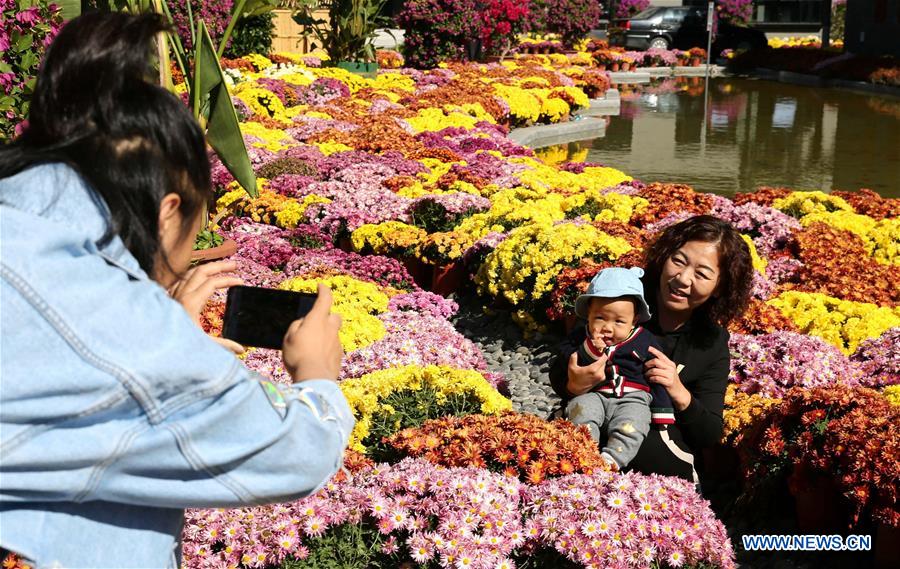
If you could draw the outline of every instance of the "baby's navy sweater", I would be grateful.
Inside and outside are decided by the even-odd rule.
[[[653,347],[662,352],[661,346],[652,333],[638,325],[625,340],[599,350],[594,346],[588,330],[587,337],[578,350],[578,366],[590,365],[605,354],[609,357],[605,367],[607,379],[596,386],[591,390],[609,397],[620,397],[627,392],[642,391],[651,393],[651,423],[665,425],[674,423],[674,408],[670,397],[662,384],[648,383],[644,376],[644,363],[655,357],[648,349]]]

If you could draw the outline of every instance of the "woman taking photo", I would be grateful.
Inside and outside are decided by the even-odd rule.
[[[294,322],[283,341],[284,364],[296,383],[279,387],[248,371],[231,352],[205,335],[195,322],[210,293],[237,281],[216,274],[234,268],[228,262],[188,272],[193,242],[212,194],[206,146],[201,128],[178,98],[152,82],[151,54],[165,25],[157,15],[92,14],[79,17],[65,26],[49,50],[38,78],[28,125],[21,137],[0,149],[0,187],[2,362],[0,396],[0,547],[16,552],[39,567],[178,567],[184,507],[235,507],[296,499],[315,491],[336,472],[355,420],[336,382],[340,368],[339,317],[330,313],[331,292],[320,285],[318,302],[305,320]]]
[[[664,349],[645,364],[645,376],[648,381],[662,385],[669,394],[675,409],[675,424],[651,429],[629,469],[644,473],[678,476],[699,483],[695,458],[701,449],[714,445],[722,436],[724,398],[730,365],[727,324],[742,313],[749,301],[752,271],[749,249],[735,229],[727,222],[711,216],[703,215],[690,218],[665,229],[645,251],[644,295],[650,306],[652,317],[644,326],[656,335]],[[589,391],[605,378],[605,356],[588,366],[578,366],[576,349],[587,339],[584,326],[575,329],[560,347],[560,353],[550,371],[550,379],[556,393],[565,401]]]

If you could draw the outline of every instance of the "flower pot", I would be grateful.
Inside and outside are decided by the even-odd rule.
[[[875,561],[874,565],[876,569],[882,569],[895,568],[900,566],[900,527],[894,527],[884,523],[880,523],[877,528],[875,535],[873,544]]]
[[[231,256],[237,252],[237,243],[230,239],[226,239],[219,246],[207,249],[192,251],[191,256],[191,261],[201,263],[222,259]]]
[[[378,64],[374,62],[344,61],[340,61],[336,63],[336,67],[343,69],[355,74],[370,78],[374,78],[377,74],[378,68]]]
[[[436,294],[446,296],[459,291],[465,274],[465,270],[461,262],[454,262],[446,265],[437,265],[433,267],[432,274],[431,291]]]
[[[691,67],[699,67],[700,65],[700,58],[698,57],[692,57],[689,62]]]
[[[631,64],[627,62],[624,62],[620,64],[620,70],[624,72],[630,70]]]
[[[599,71],[606,71],[607,67],[607,64],[603,63],[601,64],[597,64],[597,66],[596,66]]]
[[[410,276],[420,288],[427,289],[431,284],[432,271],[431,267],[416,257],[412,256],[406,256],[399,259],[403,264]]]
[[[844,499],[835,480],[830,476],[819,473],[811,472],[806,464],[794,465],[794,469],[788,480],[788,485],[790,492],[795,499],[795,507],[798,532],[806,534],[826,534],[837,533],[846,526],[846,514],[844,506]]]
[[[620,65],[617,61],[616,63],[612,63],[610,66],[610,70],[613,72],[615,72],[619,71],[620,67]]]

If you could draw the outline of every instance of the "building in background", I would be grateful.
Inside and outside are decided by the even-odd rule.
[[[850,0],[847,4],[845,35],[845,47],[847,51],[860,54],[881,55],[892,55],[900,57],[900,0]]]

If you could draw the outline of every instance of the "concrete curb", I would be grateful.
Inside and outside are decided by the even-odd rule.
[[[509,133],[508,138],[516,143],[533,148],[537,148],[603,136],[607,122],[603,119],[585,116],[581,116],[574,120],[568,122],[548,125],[539,125],[515,129]]]
[[[610,115],[618,115],[620,108],[620,96],[617,89],[608,89],[603,99],[591,99],[589,107],[575,112],[573,119],[567,122],[548,125],[538,125],[514,129],[506,136],[511,140],[519,144],[533,148],[537,148],[603,136],[605,132],[606,121],[599,117]]]
[[[818,76],[785,71],[779,71],[766,68],[758,68],[752,73],[759,78],[790,84],[822,88],[831,88],[844,89],[864,93],[884,95],[900,97],[900,88],[886,85],[873,84],[864,82],[839,79],[825,79]]]
[[[620,72],[609,72],[610,78],[613,84],[641,84],[648,83],[652,79],[672,77],[704,77],[706,74],[707,65],[702,65],[698,67],[675,66],[677,67],[636,68],[634,71]],[[713,64],[709,66],[709,71],[710,77],[719,77],[725,75],[725,67]]]
[[[594,117],[599,116],[614,115],[618,115],[620,111],[621,102],[618,90],[612,89],[608,89],[603,99],[590,99],[590,107],[574,112],[576,116]]]

